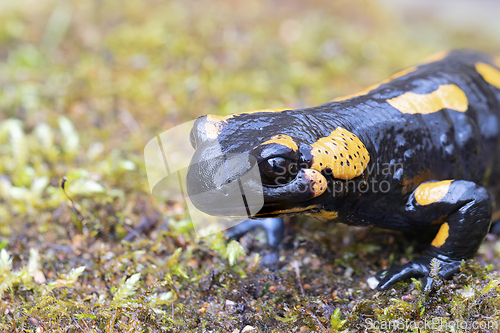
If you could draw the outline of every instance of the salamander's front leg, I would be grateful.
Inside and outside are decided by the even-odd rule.
[[[485,188],[479,186],[471,181],[450,181],[427,182],[420,185],[410,196],[406,209],[415,223],[422,223],[424,227],[437,220],[443,221],[439,230],[426,253],[421,257],[405,265],[390,269],[380,282],[378,288],[382,290],[387,289],[397,281],[411,277],[424,276],[424,290],[429,291],[432,287],[432,279],[429,275],[431,260],[435,258],[439,261],[440,265],[439,275],[444,278],[449,278],[460,270],[461,260],[473,257],[477,251],[490,226],[492,210],[491,205],[491,200]]]
[[[283,218],[279,218],[251,219],[243,221],[235,226],[226,230],[225,235],[230,238],[238,238],[244,235],[248,232],[256,228],[261,228],[265,230],[268,243],[270,247],[270,252],[261,259],[261,263],[264,265],[271,266],[279,262],[279,252],[278,248],[285,236],[285,226]]]

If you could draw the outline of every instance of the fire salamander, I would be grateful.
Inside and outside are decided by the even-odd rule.
[[[191,143],[196,150],[187,175],[187,188],[189,195],[209,190],[222,191],[233,180],[247,172],[252,164],[236,166],[227,162],[230,154],[246,153],[253,157],[261,175],[261,183],[242,183],[247,188],[260,187],[265,202],[253,219],[236,226],[233,233],[243,233],[256,226],[267,228],[270,243],[278,243],[283,229],[279,219],[260,219],[296,214],[308,214],[327,221],[336,221],[359,226],[373,226],[391,229],[421,231],[435,230],[436,234],[424,255],[402,266],[392,268],[382,276],[378,288],[383,290],[400,280],[412,277],[424,277],[424,287],[432,289],[432,279],[429,275],[431,263],[435,258],[440,265],[439,276],[449,278],[460,269],[461,261],[474,256],[495,217],[495,207],[500,199],[500,136],[500,59],[469,50],[449,51],[430,62],[398,72],[386,80],[359,93],[314,107],[297,110],[263,110],[224,116],[207,115],[197,119],[191,133]],[[231,215],[229,207],[220,207],[218,194],[193,203],[201,210],[212,215]],[[214,156],[219,148],[225,158]]]

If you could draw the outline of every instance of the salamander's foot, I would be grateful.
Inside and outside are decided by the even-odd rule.
[[[284,238],[285,226],[283,218],[267,218],[265,219],[249,219],[244,221],[233,227],[226,230],[225,235],[230,238],[237,238],[241,237],[250,231],[256,228],[261,228],[265,230],[268,243],[270,247],[270,251],[261,258],[261,263],[266,266],[272,266],[278,263],[279,259],[279,253],[278,248]]]
[[[261,228],[265,230],[268,242],[271,247],[276,248],[280,245],[284,237],[285,227],[284,223],[283,218],[266,218],[264,219],[249,219],[242,222],[230,228],[225,231],[225,236],[232,238],[237,238],[241,237],[250,231],[256,228]]]
[[[389,289],[392,285],[401,280],[414,277],[423,277],[422,286],[422,290],[429,293],[433,288],[433,277],[431,273],[431,261],[435,258],[439,264],[439,268],[438,277],[445,279],[449,279],[460,270],[461,262],[460,260],[442,259],[434,257],[426,253],[425,255],[402,266],[394,267],[386,271],[379,273],[377,277],[382,278],[377,288],[380,290],[384,290]]]
[[[487,190],[473,182],[461,180],[445,180],[441,181],[431,181],[420,184],[409,197],[406,207],[409,214],[415,219],[434,221],[440,224],[439,230],[430,245],[427,251],[422,257],[402,266],[391,268],[378,284],[378,290],[384,290],[389,288],[398,281],[412,277],[424,277],[423,284],[423,290],[427,292],[433,289],[433,282],[436,277],[447,279],[460,270],[461,261],[474,256],[490,227],[492,208],[492,201]],[[439,264],[439,271],[434,273],[431,266],[432,260],[437,260]],[[432,226],[432,221],[427,226]]]

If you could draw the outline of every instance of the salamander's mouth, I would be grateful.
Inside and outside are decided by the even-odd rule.
[[[267,204],[259,210],[256,214],[252,215],[234,215],[235,209],[226,209],[222,208],[218,209],[215,209],[211,212],[204,212],[207,214],[214,216],[218,216],[237,219],[256,218],[276,217],[287,216],[309,213],[312,212],[317,211],[318,205],[314,203],[310,202],[305,202],[298,205],[294,205],[292,208],[288,205],[284,203],[275,203]],[[248,209],[253,210],[259,209],[257,206],[249,206]]]
[[[196,152],[189,167],[187,177],[187,191],[189,198],[196,208],[209,215],[233,217],[274,216],[298,213],[317,207],[309,202],[323,194],[327,188],[327,180],[319,171],[312,169],[302,169],[298,171],[296,177],[287,183],[280,185],[273,185],[263,184],[257,161],[251,154],[244,154],[222,155],[210,158],[206,158],[207,151],[214,151],[209,149],[203,149]]]

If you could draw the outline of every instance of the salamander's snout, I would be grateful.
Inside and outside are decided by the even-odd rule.
[[[226,121],[225,117],[212,115],[205,115],[197,118],[194,124],[190,134],[190,140],[192,147],[196,149],[200,146],[209,141],[216,140],[221,132],[224,125],[225,125]]]
[[[248,154],[223,154],[217,141],[212,141],[199,146],[192,159],[187,174],[187,192],[191,201],[197,209],[208,214],[213,215],[239,217],[247,217],[258,212],[264,204],[259,171],[255,158]]]
[[[196,119],[190,133],[190,141],[191,145],[195,150],[200,144],[201,146],[201,143],[206,141],[206,136],[203,132],[202,130],[204,126],[203,126],[206,116],[203,116]]]

